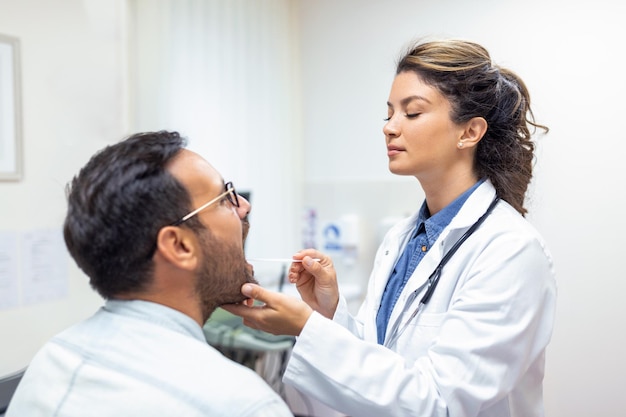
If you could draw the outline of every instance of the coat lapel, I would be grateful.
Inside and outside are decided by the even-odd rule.
[[[407,305],[411,294],[416,290],[420,293],[424,292],[427,286],[427,280],[438,265],[446,252],[456,241],[484,212],[495,195],[495,189],[488,179],[472,193],[459,212],[442,232],[432,247],[420,262],[408,281],[400,295],[391,314],[387,330],[387,337],[396,320],[407,320],[403,317],[404,312],[412,312],[421,298],[421,293],[415,298],[411,305]],[[395,250],[393,261],[390,267],[381,270],[381,274],[386,274],[384,280],[380,279],[376,289],[377,303],[379,304],[387,281],[400,254],[406,243],[409,233],[413,229],[417,216],[417,212],[402,228],[403,234],[399,234],[396,241],[399,245],[394,246]],[[393,238],[389,241],[394,242]]]

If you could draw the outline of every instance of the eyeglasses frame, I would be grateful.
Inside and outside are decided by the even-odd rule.
[[[239,208],[240,204],[237,193],[232,182],[228,181],[230,182],[225,183],[225,191],[213,199],[194,210],[189,213],[178,220],[172,223],[171,226],[177,226],[183,223],[203,210],[214,204],[219,201],[226,196],[231,204],[235,207]]]

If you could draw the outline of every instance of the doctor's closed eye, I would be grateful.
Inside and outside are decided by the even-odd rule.
[[[405,113],[405,117],[412,119],[417,117],[421,114],[419,113]],[[383,119],[383,121],[388,121],[390,120],[392,116],[388,116],[388,117]]]

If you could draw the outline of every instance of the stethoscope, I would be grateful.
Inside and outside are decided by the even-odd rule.
[[[427,281],[427,287],[425,292],[412,314],[399,330],[402,314],[397,318],[389,334],[391,336],[385,341],[384,346],[390,348],[407,328],[410,323],[418,314],[429,301],[439,281],[441,274],[443,268],[465,240],[479,227],[493,210],[499,201],[497,194],[487,209],[481,217],[461,236],[444,256],[433,272],[432,272]],[[406,307],[412,305],[423,287],[419,287],[409,295],[405,304]]]

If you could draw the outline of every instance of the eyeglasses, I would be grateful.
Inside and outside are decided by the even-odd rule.
[[[236,207],[240,207],[240,202],[239,202],[237,193],[232,182],[225,183],[225,191],[213,199],[176,221],[170,225],[175,226],[180,225],[203,210],[215,203],[219,201],[225,196],[231,204]]]

